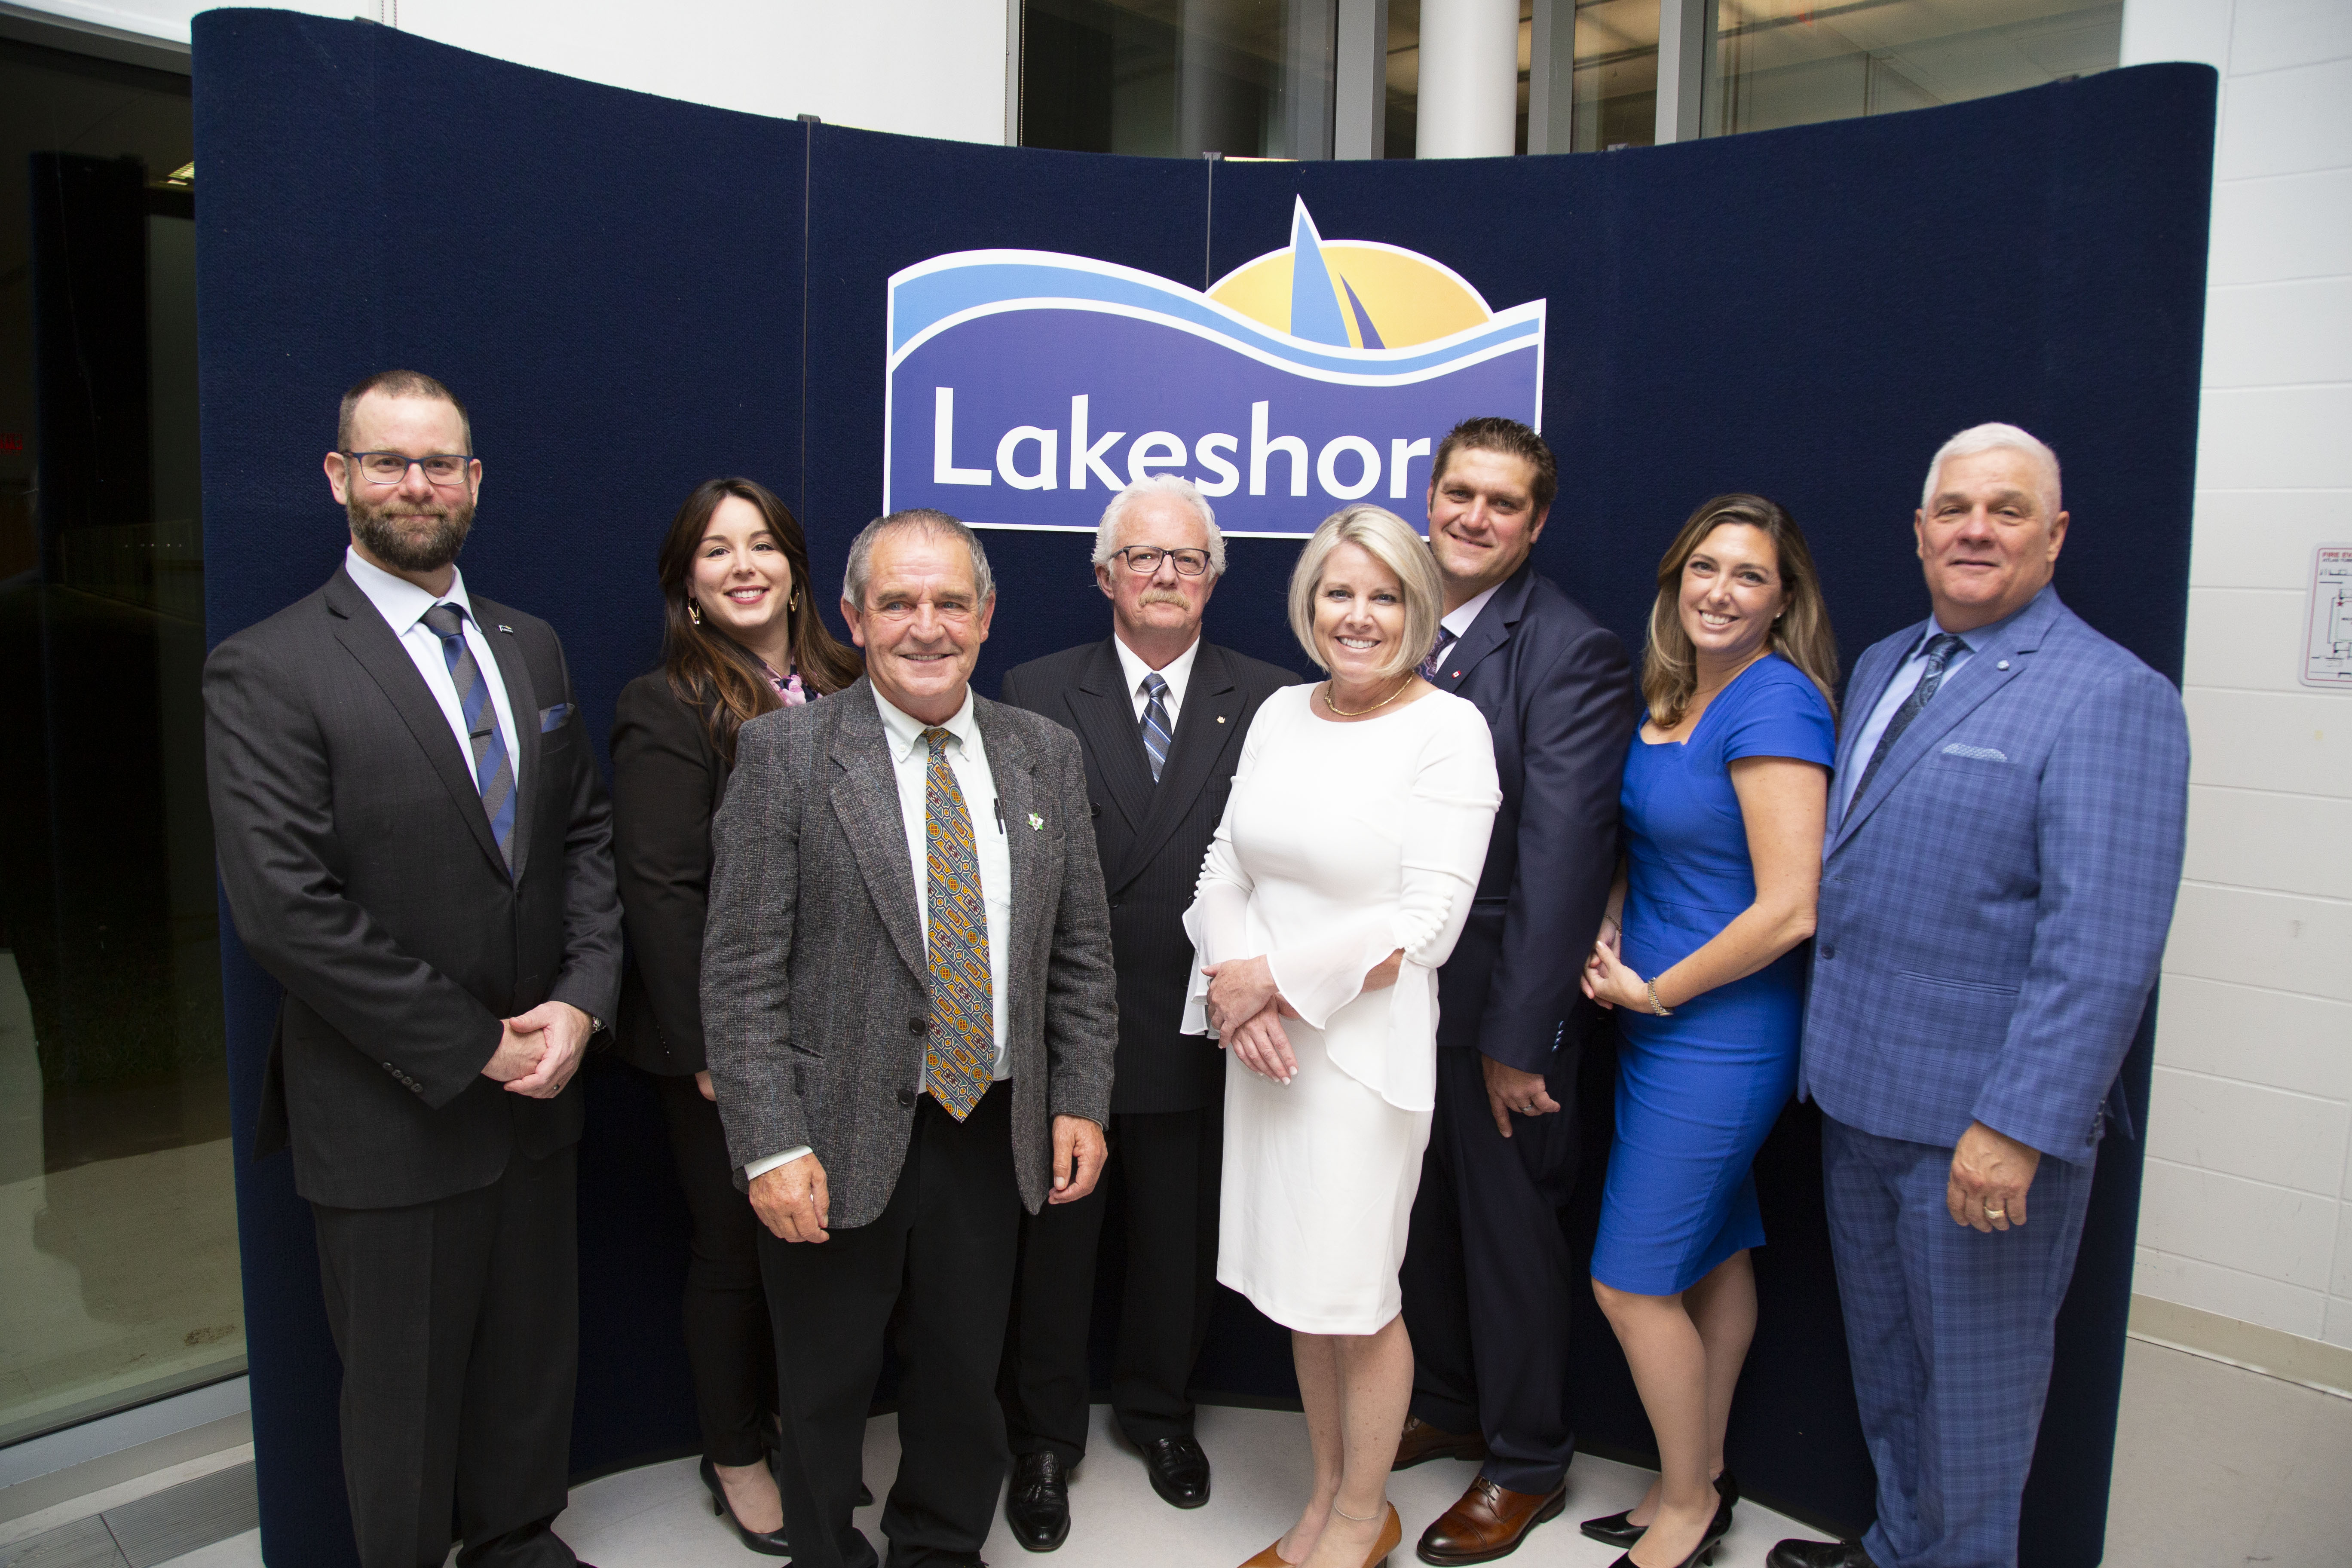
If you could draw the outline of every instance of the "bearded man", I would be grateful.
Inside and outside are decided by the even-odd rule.
[[[606,803],[557,639],[547,623],[469,593],[455,563],[472,521],[481,477],[464,406],[434,378],[397,369],[369,377],[346,393],[325,474],[352,535],[345,559],[320,590],[221,643],[205,667],[208,781],[221,879],[245,946],[285,986],[256,1121],[256,1158],[290,1149],[296,1190],[312,1205],[328,1319],[343,1364],[341,1447],[358,1559],[367,1568],[424,1568],[445,1562],[455,1524],[467,1567],[568,1568],[577,1560],[551,1528],[565,1503],[577,1338],[575,1152],[584,1112],[570,1080],[618,994],[622,941]]]

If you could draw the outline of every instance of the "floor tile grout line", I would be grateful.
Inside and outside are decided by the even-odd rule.
[[[2303,1388],[2336,1399],[2352,1401],[2352,1391],[2306,1380],[2273,1369],[2139,1331],[2127,1331],[2127,1338],[2229,1367],[2285,1384]]]

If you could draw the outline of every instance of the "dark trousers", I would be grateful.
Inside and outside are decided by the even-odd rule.
[[[761,1275],[758,1239],[763,1229],[745,1196],[734,1184],[721,1118],[715,1104],[703,1097],[692,1075],[657,1078],[656,1081],[677,1173],[688,1206],[692,1226],[682,1314],[704,1453],[717,1464],[748,1467],[765,1458],[768,1415],[775,1405],[775,1342]]]
[[[1192,1434],[1194,1409],[1185,1392],[1203,1342],[1214,1292],[1223,1137],[1222,1106],[1195,1110],[1115,1115],[1109,1135],[1110,1161],[1103,1181],[1087,1199],[1023,1216],[1018,1271],[998,1386],[1013,1454],[1050,1452],[1074,1468],[1087,1451],[1090,1397],[1088,1346],[1098,1236],[1107,1214],[1121,1215],[1127,1246],[1123,1306],[1112,1371],[1113,1410],[1124,1435],[1138,1445]]]
[[[2021,1496],[2035,1450],[2053,1359],[2055,1320],[2071,1279],[2093,1183],[2093,1167],[2043,1156],[2028,1191],[2028,1224],[1988,1234],[1954,1223],[1945,1204],[1953,1150],[1868,1133],[1825,1116],[1822,1123],[1825,1202],[1861,1423],[1877,1476],[1877,1517],[1863,1544],[1879,1568],[2015,1568]]]
[[[1449,1047],[1439,1051],[1434,1110],[1401,1278],[1403,1310],[1416,1361],[1411,1414],[1446,1431],[1483,1433],[1490,1451],[1480,1474],[1500,1487],[1521,1493],[1545,1493],[1559,1484],[1575,1450],[1565,1404],[1572,1294],[1580,1280],[1559,1218],[1576,1181],[1580,1141],[1575,1103],[1577,1052],[1563,1048],[1547,1082],[1561,1113],[1513,1119],[1513,1137],[1502,1138],[1489,1111],[1479,1051]]]
[[[578,1340],[575,1150],[568,1147],[540,1161],[514,1154],[491,1185],[426,1204],[382,1210],[313,1206],[327,1316],[344,1368],[340,1409],[343,1465],[356,1542],[362,1568],[440,1568],[455,1529],[465,1544],[457,1561],[469,1568],[568,1568],[574,1556],[549,1527],[565,1504]]]
[[[852,1523],[866,1422],[894,1308],[902,1310],[895,1346],[898,1365],[900,1465],[881,1519],[894,1566],[971,1560],[990,1531],[1006,1466],[1003,1419],[992,1387],[1003,1343],[1022,1211],[1011,1151],[1011,1084],[997,1082],[961,1124],[927,1095],[919,1098],[909,1143],[892,1196],[873,1224],[832,1231],[823,1243],[785,1243],[762,1229],[759,1251],[775,1332],[784,1435],[779,1469],[787,1533],[802,1568],[866,1568],[875,1551]]]

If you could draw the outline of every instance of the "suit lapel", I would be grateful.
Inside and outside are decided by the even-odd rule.
[[[840,720],[829,752],[835,767],[830,797],[876,909],[900,955],[915,976],[928,983],[929,966],[916,898],[894,760],[870,685],[864,678],[825,702],[839,705]]]
[[[514,830],[513,879],[520,884],[525,870],[539,789],[541,744],[535,684],[519,637],[509,627],[511,613],[491,601],[470,595],[477,625],[489,646],[506,690],[516,735],[517,816]]]
[[[1837,804],[1846,798],[1841,781],[1852,776],[1859,737],[1896,670],[1900,668],[1906,650],[1917,644],[1922,626],[1916,626],[1872,646],[1858,663],[1847,689],[1834,760],[1831,800],[1832,816],[1828,825],[1828,844],[1832,849],[1840,840],[1851,809],[1840,811]]]
[[[1139,831],[1152,811],[1155,791],[1131,697],[1125,689],[1124,674],[1109,638],[1098,645],[1067,699],[1076,725],[1116,805],[1127,820],[1130,832]]]
[[[403,645],[371,602],[340,565],[327,584],[324,595],[336,638],[381,689],[450,794],[477,843],[504,876],[508,868],[493,837],[468,758],[463,755],[446,717]],[[524,727],[519,712],[517,729]]]
[[[1467,675],[1481,661],[1505,645],[1512,628],[1522,616],[1532,588],[1534,571],[1531,559],[1500,587],[1474,621],[1468,631],[1449,648],[1439,668],[1438,689],[1458,694]]]
[[[974,713],[1001,806],[1002,830],[1006,834],[1010,873],[1011,944],[1006,951],[1008,975],[1021,973],[1020,955],[1044,951],[1046,944],[1040,923],[1049,904],[1045,859],[1045,832],[1069,832],[1072,825],[1054,823],[1059,804],[1046,800],[1035,775],[1036,761],[1023,737],[1005,721],[1000,705],[974,696]],[[977,832],[996,831],[997,823],[982,819],[982,802],[971,803]]]
[[[1208,786],[1239,731],[1238,717],[1244,703],[1222,650],[1203,641],[1199,649],[1160,781],[1153,789],[1149,811],[1118,866],[1105,868],[1107,891],[1115,894],[1146,868]]]
[[[1931,754],[1949,731],[2027,668],[2024,656],[2037,647],[2054,613],[2057,599],[2053,593],[2036,601],[1947,679],[1895,742],[1865,792],[1857,795],[1839,828],[1837,842],[1842,844],[1914,766]],[[1878,694],[1883,697],[1886,687],[1881,682]]]

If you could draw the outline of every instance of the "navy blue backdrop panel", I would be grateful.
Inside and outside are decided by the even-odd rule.
[[[1544,430],[1560,462],[1561,489],[1538,551],[1538,563],[1639,648],[1664,549],[1694,507],[1716,492],[1753,489],[1787,505],[1809,533],[1848,669],[1865,647],[1927,613],[1910,525],[1930,455],[1954,431],[1990,418],[2024,425],[2059,450],[2073,522],[2057,584],[2076,612],[2177,682],[2183,640],[2214,89],[2204,67],[2141,68],[1941,110],[1596,156],[1419,163],[1224,164],[1215,175],[1211,271],[1218,277],[1277,243],[1300,196],[1327,240],[1381,240],[1429,255],[1464,273],[1496,310],[1548,300]],[[1786,1116],[1757,1165],[1772,1243],[1756,1255],[1761,1316],[1727,1452],[1749,1489],[1817,1519],[1859,1525],[1872,1516],[1871,1473],[1854,1415],[1821,1201],[1818,1114],[1800,1106]],[[2059,1356],[2022,1531],[2027,1564],[2091,1563],[2100,1557],[2137,1215],[2141,1145],[2108,1140],[2082,1256],[2062,1322]],[[1586,1440],[1601,1448],[1653,1450],[1639,1403],[1606,1322],[1580,1302],[1574,1411]],[[1590,1249],[1606,1147],[1612,1080],[1605,1030],[1585,1086],[1589,1163],[1570,1223],[1580,1249]],[[2132,1103],[2144,1109],[2151,1051],[2146,1028],[2124,1073]]]
[[[655,547],[680,501],[704,478],[744,473],[791,497],[799,486],[803,127],[603,88],[451,49],[381,26],[255,11],[212,12],[194,26],[196,150],[206,186],[198,242],[209,635],[216,641],[319,587],[339,562],[347,530],[320,472],[345,385],[394,364],[437,375],[468,405],[485,482],[464,566],[470,585],[550,619],[562,637],[592,735],[604,746],[618,687],[656,659]],[[593,1058],[584,1077],[591,1117],[581,1162],[583,1352],[573,1460],[583,1472],[697,1443],[678,1318],[687,1223],[649,1085],[635,1072]],[[237,1163],[243,1268],[265,1549],[272,1563],[323,1567],[353,1562],[336,1432],[337,1362],[323,1322],[310,1217],[284,1158]],[[236,1139],[248,1140],[278,991],[237,944],[224,910],[227,1021]]]
[[[901,269],[945,253],[1001,247],[1060,252],[1123,265],[1200,287],[1205,267],[1211,169],[1207,163],[936,142],[820,125],[810,136],[807,521],[812,529],[845,540],[878,513],[882,501],[888,278]],[[1000,585],[1000,603],[977,676],[982,690],[993,693],[1004,669],[1032,658],[1108,634],[1104,601],[1092,580],[1089,534],[992,531],[984,541]]]
[[[1928,453],[1950,431],[1987,417],[2017,419],[2059,447],[2078,524],[2059,577],[2071,603],[2163,670],[2179,673],[2214,79],[2200,68],[2148,68],[1976,105],[1679,147],[1583,157],[1399,164],[1206,165],[941,143],[741,116],[571,81],[366,26],[256,11],[198,19],[196,72],[210,634],[223,637],[310,591],[331,571],[344,534],[318,472],[342,385],[394,363],[439,374],[470,403],[487,476],[468,580],[555,622],[600,744],[617,688],[655,656],[654,544],[685,490],[714,473],[748,473],[799,504],[825,600],[851,533],[880,507],[887,278],[946,251],[999,247],[1068,251],[1199,286],[1286,239],[1292,197],[1304,195],[1324,237],[1402,244],[1459,269],[1496,306],[1549,300],[1546,421],[1565,480],[1538,561],[1636,644],[1659,551],[1692,504],[1720,489],[1757,489],[1790,505],[1812,535],[1847,656],[1925,612],[1906,526]],[[592,1061],[582,1184],[583,1358],[573,1461],[581,1474],[695,1444],[677,1310],[685,1222],[650,1094],[631,1072]],[[1772,1243],[1758,1256],[1765,1313],[1733,1432],[1734,1460],[1754,1489],[1813,1517],[1859,1526],[1871,1510],[1819,1203],[1817,1121],[1793,1110],[1759,1163]],[[239,1163],[239,1200],[266,1550],[274,1563],[350,1563],[333,1414],[338,1369],[321,1321],[309,1219],[277,1160]],[[2026,1561],[2071,1566],[2098,1560],[2137,1190],[2139,1145],[2108,1141],[2028,1508]],[[1080,533],[992,533],[1002,601],[981,676],[1108,630]],[[1209,618],[1213,637],[1303,670],[1280,608],[1294,544],[1236,539]],[[1204,1388],[1277,1399],[1291,1392],[1284,1336],[1228,1294],[1201,1370]],[[1644,1451],[1650,1441],[1613,1342],[1590,1311],[1579,1323],[1579,1419],[1595,1447]],[[277,991],[231,940],[226,964],[238,1137],[248,1137]],[[1604,1158],[1611,1058],[1590,1056],[1583,1110]],[[1589,1242],[1598,1180],[1587,1179],[1570,1228]],[[2126,1072],[2135,1104],[2145,1104],[2146,1041]]]

